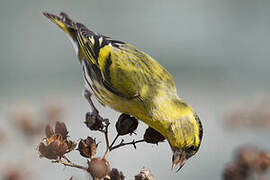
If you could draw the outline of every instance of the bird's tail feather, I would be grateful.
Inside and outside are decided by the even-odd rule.
[[[51,21],[60,27],[71,39],[71,41],[76,51],[76,53],[80,62],[84,55],[83,54],[82,50],[78,44],[78,40],[77,36],[78,32],[77,22],[72,21],[66,13],[62,12],[58,15],[56,15],[49,13],[43,12],[43,15],[49,19]]]
[[[75,41],[77,41],[76,35],[77,37],[76,23],[72,21],[66,13],[62,12],[58,15],[56,15],[49,13],[43,12],[43,15],[49,19],[51,21],[57,25],[66,33]]]

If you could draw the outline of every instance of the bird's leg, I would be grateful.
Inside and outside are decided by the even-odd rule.
[[[95,106],[91,98],[92,94],[89,90],[85,89],[84,91],[84,95],[87,100],[89,103],[92,109],[92,112],[87,112],[86,115],[85,123],[90,130],[97,130],[103,132],[107,129],[104,128],[109,125],[109,120],[107,119],[105,119],[99,115],[99,112]]]
[[[85,123],[90,130],[97,130],[103,133],[104,133],[105,137],[106,145],[106,151],[104,155],[104,157],[105,159],[108,155],[110,151],[109,139],[108,134],[108,127],[110,123],[108,119],[105,119],[100,116],[98,111],[96,107],[95,107],[93,102],[91,98],[92,94],[89,90],[85,89],[84,90],[84,96],[87,100],[92,108],[92,112],[90,113],[86,113],[86,119]]]
[[[91,114],[95,115],[99,115],[99,113],[93,102],[91,98],[92,94],[89,90],[85,89],[84,90],[84,97],[86,98],[92,109],[92,113]]]

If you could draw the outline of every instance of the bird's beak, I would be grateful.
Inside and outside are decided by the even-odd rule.
[[[174,149],[173,152],[174,153],[172,159],[172,170],[176,169],[176,172],[178,172],[184,165],[186,161],[186,156],[185,152],[179,149]]]

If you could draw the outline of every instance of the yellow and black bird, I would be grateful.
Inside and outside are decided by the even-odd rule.
[[[164,136],[168,141],[173,152],[172,165],[173,168],[178,166],[178,170],[183,166],[187,159],[194,155],[199,149],[202,139],[203,131],[201,121],[193,109],[177,95],[176,85],[172,77],[167,70],[151,57],[130,44],[120,41],[111,39],[111,38],[92,31],[79,22],[72,21],[64,12],[59,15],[55,15],[48,13],[43,13],[46,17],[61,28],[66,33],[73,43],[78,58],[82,66],[84,80],[89,88],[101,103],[110,107],[116,111],[131,115],[144,122]]]

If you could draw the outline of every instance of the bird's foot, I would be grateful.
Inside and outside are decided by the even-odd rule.
[[[85,89],[84,90],[84,96],[87,100],[89,103],[92,109],[92,112],[88,112],[86,113],[85,122],[84,122],[90,130],[95,130],[104,131],[104,128],[109,125],[109,120],[107,119],[102,118],[99,113],[99,112],[95,106],[91,98],[92,94],[89,90]]]
[[[92,130],[96,130],[101,131],[103,132],[105,127],[109,125],[109,120],[107,119],[102,118],[96,111],[92,111],[94,112],[87,112],[85,118],[85,122],[84,122],[89,129]]]

